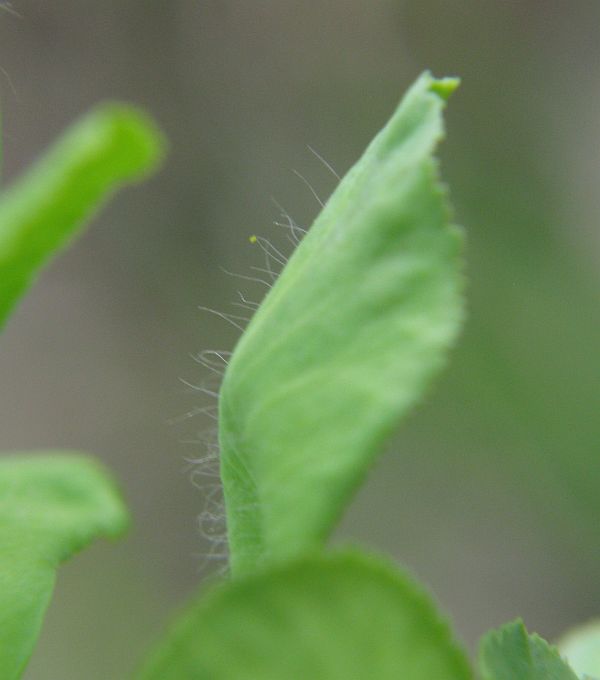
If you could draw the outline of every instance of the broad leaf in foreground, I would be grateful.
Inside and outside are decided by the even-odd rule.
[[[253,569],[261,562],[287,558],[322,545],[350,496],[404,413],[415,404],[441,366],[462,320],[461,233],[449,223],[449,212],[433,153],[443,134],[442,112],[447,97],[458,85],[455,79],[436,80],[424,73],[408,93],[394,115],[334,192],[244,333],[226,371],[220,397],[220,440],[232,570],[235,576]]]
[[[38,270],[56,250],[68,242],[82,223],[111,191],[124,183],[141,177],[154,167],[161,153],[162,141],[153,124],[142,114],[128,106],[112,104],[100,106],[76,124],[19,180],[0,194],[0,328],[14,304],[30,284]]]
[[[559,651],[578,675],[582,678],[588,678],[596,680],[600,680],[600,621],[597,620],[568,632],[558,643]]]
[[[42,456],[21,455],[0,458],[0,674],[3,680],[14,680],[20,676],[35,644],[54,585],[57,566],[98,536],[116,537],[124,531],[128,522],[127,514],[119,495],[103,471],[96,463],[82,456],[57,452],[50,452]]]
[[[577,676],[569,666],[561,657],[558,650],[536,634],[528,634],[522,621],[518,620],[486,634],[482,640],[480,651],[480,666],[482,680],[577,680]]]
[[[465,657],[452,638],[449,628],[440,618],[429,599],[411,580],[388,564],[356,553],[305,558],[227,583],[190,607],[139,676],[139,680],[281,680],[285,679],[336,680],[433,680],[469,680],[471,676]]]

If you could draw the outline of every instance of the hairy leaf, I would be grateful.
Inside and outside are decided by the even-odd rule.
[[[536,634],[529,635],[522,622],[518,620],[486,634],[482,641],[480,651],[480,664],[482,680],[577,680],[577,676],[562,658],[557,650]]]
[[[30,284],[39,269],[55,251],[66,243],[85,219],[110,191],[123,183],[140,177],[154,166],[160,154],[162,142],[154,127],[142,114],[127,106],[111,104],[99,107],[76,124],[44,155],[38,163],[13,185],[0,194],[0,328],[17,300]]]
[[[579,676],[583,678],[592,678],[600,680],[600,621],[597,620],[568,632],[566,636],[559,641],[558,646],[560,652]]]
[[[140,675],[140,680],[243,680],[253,678],[264,680],[302,679],[319,680],[398,680],[468,680],[471,675],[463,654],[454,642],[447,626],[439,617],[428,597],[404,575],[388,564],[355,553],[310,557],[227,583],[190,607]]]
[[[433,150],[444,133],[441,114],[446,98],[458,84],[454,79],[436,80],[424,73],[408,93],[395,114],[337,188],[244,333],[226,371],[220,398],[220,442],[233,574],[246,572],[262,561],[287,558],[320,545],[401,416],[421,397],[456,335],[462,317],[461,234],[450,225],[444,190],[440,185]]]
[[[97,536],[117,537],[127,526],[127,514],[119,495],[103,471],[96,463],[82,456],[57,452],[49,452],[42,456],[21,455],[0,458],[0,674],[3,680],[13,680],[20,676],[36,641],[53,588],[57,566]]]

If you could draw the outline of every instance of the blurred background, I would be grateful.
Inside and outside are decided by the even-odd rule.
[[[447,112],[448,139],[442,150],[443,174],[451,189],[458,220],[468,231],[468,322],[448,368],[419,410],[406,421],[344,519],[337,538],[359,541],[394,556],[428,584],[471,648],[484,630],[521,614],[529,627],[551,638],[570,625],[600,614],[600,459],[600,267],[600,4],[595,0],[402,0],[321,2],[198,0],[103,2],[13,0],[18,16],[0,11],[0,78],[4,147],[4,182],[18,175],[66,125],[100,99],[124,99],[141,105],[157,119],[170,141],[170,154],[161,172],[149,182],[121,193],[97,218],[81,240],[47,270],[19,308],[0,341],[0,451],[66,447],[94,452],[115,472],[132,509],[135,524],[127,539],[117,544],[99,543],[64,567],[41,639],[26,676],[29,680],[103,680],[124,677],[162,629],[170,614],[211,570],[196,518],[206,502],[187,461],[205,454],[199,434],[212,423],[202,416],[183,417],[201,402],[180,380],[200,382],[203,372],[190,356],[204,349],[231,349],[239,332],[199,305],[225,312],[247,284],[222,270],[248,274],[262,262],[247,238],[256,233],[278,240],[276,199],[300,224],[309,224],[318,211],[317,200],[293,171],[301,173],[324,198],[337,181],[308,149],[315,148],[340,174],[346,171],[393,110],[402,93],[423,69],[464,79]]]

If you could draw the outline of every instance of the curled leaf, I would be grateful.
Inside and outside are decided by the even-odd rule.
[[[415,404],[441,366],[462,320],[461,233],[450,224],[444,189],[440,184],[433,152],[443,133],[442,111],[447,97],[458,84],[454,79],[437,80],[424,73],[407,94],[397,111],[336,189],[247,328],[233,354],[223,382],[220,400],[220,440],[232,570],[235,575],[249,571],[264,561],[285,559],[319,546],[329,534],[342,509],[401,418]]]

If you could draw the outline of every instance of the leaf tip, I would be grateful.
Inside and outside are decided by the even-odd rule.
[[[120,153],[121,158],[128,163],[126,170],[131,179],[141,179],[155,170],[165,155],[167,146],[165,138],[152,118],[135,106],[119,102],[108,102],[99,104],[95,111],[94,122]]]
[[[456,77],[445,77],[440,79],[432,78],[429,88],[429,90],[437,95],[445,101],[449,99],[453,92],[457,89],[460,84],[460,78]]]

